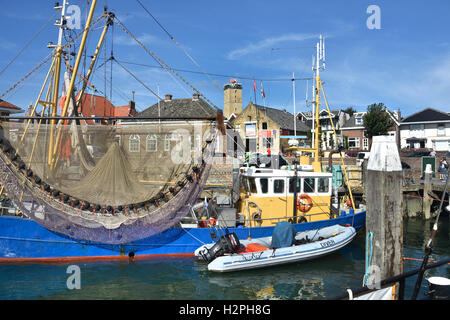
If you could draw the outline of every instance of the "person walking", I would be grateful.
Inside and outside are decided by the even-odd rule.
[[[447,178],[448,162],[446,161],[446,157],[444,157],[440,160],[439,169],[439,176],[441,181],[445,181]]]

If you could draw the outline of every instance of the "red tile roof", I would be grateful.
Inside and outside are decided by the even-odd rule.
[[[1,110],[5,112],[16,113],[21,112],[22,110],[21,108],[14,105],[8,102],[1,99],[0,100],[0,108],[6,109],[8,110]]]
[[[84,94],[77,112],[84,117],[91,117],[95,116],[106,117],[127,117],[131,113],[133,113],[130,107],[130,105],[115,107],[108,99],[103,96],[94,95],[90,94]],[[62,97],[59,104],[60,108],[62,106],[64,101],[65,101],[65,97]],[[89,124],[94,124],[94,120],[85,120]],[[102,121],[102,123],[106,124],[106,121]]]

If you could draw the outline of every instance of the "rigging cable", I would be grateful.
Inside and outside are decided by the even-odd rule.
[[[222,92],[222,90],[209,76],[200,65],[185,49],[168,31],[149,11],[142,3],[140,0],[136,0],[139,4],[151,17],[160,27],[169,37],[183,52],[201,71],[201,73],[205,75],[218,90]]]
[[[443,204],[447,191],[448,184],[449,180],[449,176],[447,174],[445,185],[443,190],[439,208],[433,227],[430,238],[427,243],[425,247],[425,255],[419,271],[417,280],[416,281],[413,293],[411,300],[416,300],[422,281],[426,266],[428,262],[430,256],[433,250],[433,242],[435,237],[437,233],[439,217],[443,209]],[[447,171],[448,174],[448,168]]]
[[[130,71],[126,68],[119,62],[112,57],[111,61],[112,60],[114,61],[120,66],[136,80],[154,95],[160,100],[162,100],[162,98],[150,88],[138,78]]]
[[[13,63],[28,46],[45,28],[51,20],[55,17],[57,13],[56,13],[51,17],[49,18],[39,30],[32,38],[32,39],[27,42],[26,44],[6,66],[0,71],[0,75]]]
[[[174,74],[180,79],[195,92],[200,95],[213,107],[217,110],[221,110],[218,107],[207,98],[197,89],[186,80],[177,73],[174,69],[169,66],[161,59],[157,56],[150,50],[140,41],[125,27],[117,17],[114,18],[114,19],[121,29],[136,41],[149,55],[153,57],[153,59],[159,63],[163,69],[165,69],[172,76],[170,72]]]

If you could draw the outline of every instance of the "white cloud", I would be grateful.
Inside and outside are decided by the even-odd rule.
[[[146,45],[152,45],[161,44],[163,41],[157,37],[147,33],[145,33],[141,35],[136,37],[139,41]],[[129,36],[127,35],[117,35],[119,36],[115,36],[114,43],[119,45],[130,46],[139,45],[136,41]]]
[[[252,53],[258,52],[262,50],[267,48],[271,48],[283,42],[294,41],[302,41],[310,39],[316,39],[318,36],[314,34],[298,34],[293,33],[289,34],[285,34],[277,37],[266,38],[256,43],[251,43],[246,46],[232,51],[227,54],[227,59],[234,60]]]

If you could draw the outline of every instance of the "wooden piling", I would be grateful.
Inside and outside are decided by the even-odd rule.
[[[366,250],[370,251],[366,253],[366,260],[372,260],[365,263],[370,267],[366,269],[365,284],[374,286],[382,280],[391,277],[395,276],[401,273],[402,252],[403,246],[402,189],[402,170],[400,158],[394,138],[389,136],[374,136],[371,151],[367,167],[365,191],[367,204],[366,225]]]

